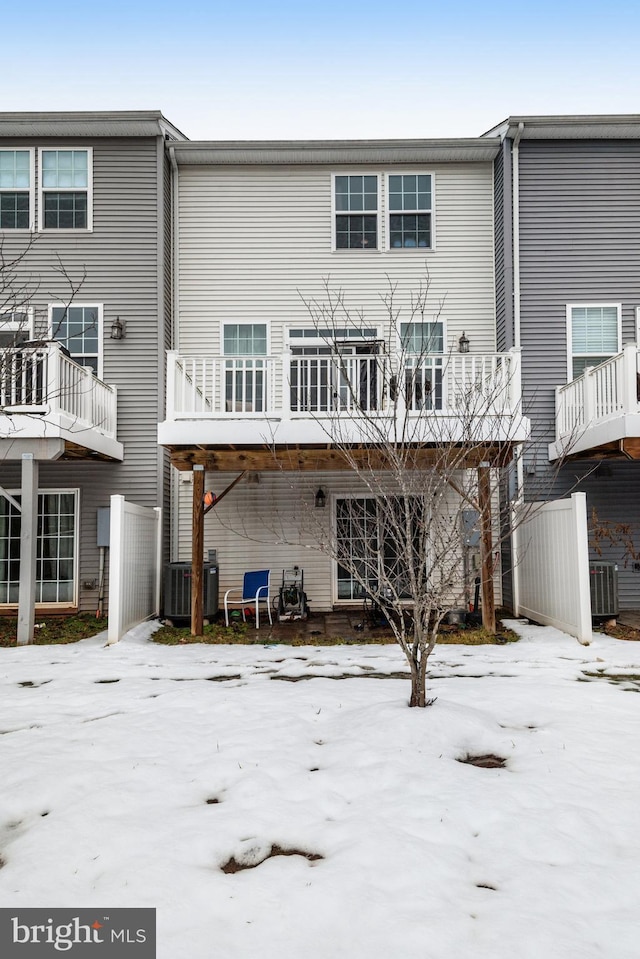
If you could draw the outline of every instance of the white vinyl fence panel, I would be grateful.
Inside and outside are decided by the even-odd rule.
[[[116,643],[129,628],[159,613],[161,573],[161,544],[162,510],[158,508],[147,508],[128,502],[120,495],[111,495],[110,539],[108,644]]]
[[[574,493],[571,498],[540,504],[529,504],[514,511],[514,600],[515,612],[545,625],[551,625],[575,637],[584,644],[591,640],[592,632],[587,524],[586,493]]]

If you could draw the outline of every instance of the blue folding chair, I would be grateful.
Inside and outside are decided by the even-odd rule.
[[[233,588],[226,591],[224,597],[225,622],[227,627],[229,626],[229,606],[242,606],[242,618],[246,623],[245,605],[255,606],[256,622],[256,628],[259,628],[259,604],[262,600],[266,605],[270,624],[272,625],[271,603],[269,591],[270,583],[270,570],[250,571],[244,574],[242,589],[238,588]],[[230,599],[231,594],[240,594],[240,598]]]

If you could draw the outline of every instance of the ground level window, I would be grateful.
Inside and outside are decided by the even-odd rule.
[[[39,492],[38,501],[36,587],[36,602],[73,604],[75,600],[75,566],[77,546],[77,492],[73,491]],[[21,514],[11,502],[4,497],[0,497],[0,604],[18,604],[20,572],[20,546]],[[19,493],[12,493],[13,498],[19,503],[21,498]]]
[[[379,498],[369,497],[352,497],[338,499],[336,505],[336,528],[338,552],[337,585],[337,599],[342,600],[362,601],[371,593],[389,586],[400,598],[410,596],[408,571],[412,565],[415,576],[424,580],[426,573],[426,541],[425,504],[419,496]],[[412,543],[407,543],[406,528],[412,530]]]

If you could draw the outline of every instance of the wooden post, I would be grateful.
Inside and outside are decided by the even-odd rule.
[[[491,498],[490,468],[488,463],[481,463],[478,467],[478,497],[480,509],[481,538],[480,542],[481,560],[481,592],[482,624],[490,633],[495,633],[496,629],[494,586],[493,579],[493,558]]]
[[[192,582],[191,605],[191,636],[202,636],[204,628],[203,615],[203,587],[204,565],[204,492],[205,478],[204,467],[200,465],[194,465],[193,470],[192,540]]]

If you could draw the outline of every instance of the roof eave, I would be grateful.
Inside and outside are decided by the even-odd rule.
[[[419,140],[301,141],[188,141],[173,145],[173,152],[179,165],[317,164],[345,164],[455,162],[492,161],[498,153],[499,140],[486,138]]]

